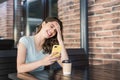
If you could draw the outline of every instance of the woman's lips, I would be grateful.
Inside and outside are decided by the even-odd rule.
[[[47,34],[50,38],[51,34],[47,29]]]

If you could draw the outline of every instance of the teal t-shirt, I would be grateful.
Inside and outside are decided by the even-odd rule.
[[[24,62],[29,63],[43,59],[46,55],[47,54],[43,54],[43,50],[38,51],[36,50],[33,36],[24,36],[20,38],[19,42],[23,43],[25,46],[27,50],[27,51],[26,55],[27,53],[26,57],[26,61]],[[44,70],[44,66],[40,66],[40,67],[32,71],[33,73],[33,71],[37,71]],[[33,66],[34,66],[34,65],[33,64]]]

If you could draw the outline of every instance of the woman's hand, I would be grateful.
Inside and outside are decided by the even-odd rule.
[[[52,64],[58,60],[60,58],[56,57],[52,57],[51,55],[47,55],[46,57],[42,59],[42,62],[44,66],[47,66]]]
[[[61,42],[62,40],[61,29],[60,31],[60,26],[56,21],[56,25],[57,37],[58,41]]]

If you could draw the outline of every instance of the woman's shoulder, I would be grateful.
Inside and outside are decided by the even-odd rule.
[[[33,36],[22,36],[20,39],[20,41],[30,41],[32,37]]]
[[[31,39],[32,36],[23,36],[19,39],[27,39],[27,40]]]
[[[24,36],[20,38],[19,42],[23,43],[26,47],[30,45],[31,43],[31,36]]]

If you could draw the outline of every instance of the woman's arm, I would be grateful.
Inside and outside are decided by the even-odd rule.
[[[37,61],[32,63],[29,63],[25,64],[26,54],[26,50],[27,52],[26,48],[23,43],[19,43],[18,46],[17,59],[17,69],[18,73],[24,72],[28,72],[33,70],[39,67],[40,66],[42,66],[41,61]],[[33,67],[33,65],[34,65],[34,66]]]
[[[60,44],[62,48],[61,55],[61,60],[63,61],[64,60],[68,60],[69,59],[68,56],[67,52],[64,45],[63,41],[61,41],[60,43],[59,41],[59,46]]]
[[[57,28],[56,26],[57,33],[57,37],[59,44],[59,46],[60,44],[62,48],[61,55],[61,62],[59,59],[58,62],[62,67],[62,61],[64,60],[68,60],[69,58],[67,52],[65,48],[64,43],[62,39],[62,36],[59,24],[57,23],[56,22]]]
[[[20,42],[18,46],[17,59],[17,71],[18,73],[29,72],[41,66],[45,66],[53,64],[56,60],[55,58],[51,58],[51,56],[46,56],[44,59],[33,62],[29,63],[25,63],[26,55],[27,50],[23,43]]]

